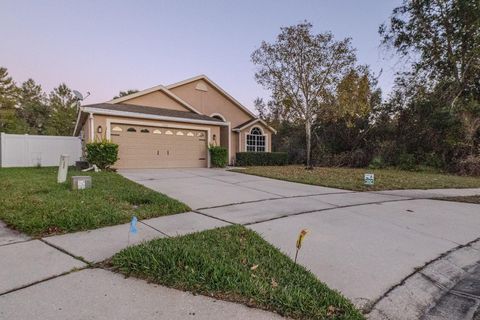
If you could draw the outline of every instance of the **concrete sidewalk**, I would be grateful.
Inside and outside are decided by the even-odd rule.
[[[230,225],[225,222],[207,217],[193,212],[179,214],[149,219],[139,221],[137,234],[129,234],[130,227],[130,223],[82,232],[47,237],[42,240],[77,257],[81,258],[91,263],[97,263],[111,257],[129,245],[133,245],[156,238],[162,238],[168,236],[174,236]]]
[[[129,223],[90,231],[49,237],[44,240],[32,240],[8,229],[4,225],[0,226],[0,233],[7,242],[0,246],[0,319],[18,320],[31,319],[128,319],[136,318],[147,319],[184,319],[192,317],[196,319],[258,319],[262,320],[283,318],[275,314],[233,303],[197,295],[152,284],[133,278],[127,279],[122,275],[90,266],[83,261],[98,262],[110,257],[128,245]],[[138,235],[131,235],[130,245],[158,237],[173,236],[225,225],[226,223],[195,213],[187,213],[174,216],[167,216],[140,222],[138,226]],[[160,231],[157,227],[161,227],[165,231]]]
[[[5,222],[4,224],[1,220],[0,223],[0,246],[13,243],[25,241],[31,238],[29,238],[29,237],[16,231],[10,229],[6,227]]]
[[[17,320],[32,319],[71,320],[98,319],[116,319],[120,320],[143,319],[202,319],[206,320],[215,319],[256,319],[260,320],[275,319],[282,319],[278,315],[260,310],[247,307],[243,305],[214,299],[152,284],[133,278],[125,278],[121,275],[100,269],[85,269],[47,281],[35,285],[0,297],[0,319]]]
[[[30,241],[19,242],[6,245],[0,247],[0,294],[32,284],[70,271],[74,269],[86,267],[86,264],[78,260],[55,249],[39,240],[32,240]]]

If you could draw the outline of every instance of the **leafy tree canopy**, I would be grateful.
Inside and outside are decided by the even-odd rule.
[[[408,57],[412,64],[411,77],[407,81],[411,83],[415,78],[414,85],[427,81],[430,88],[437,85],[442,87],[442,99],[453,107],[459,98],[465,100],[480,95],[480,2],[476,0],[404,0],[402,5],[394,9],[389,22],[380,26],[379,31],[384,45],[393,49],[403,57]]]

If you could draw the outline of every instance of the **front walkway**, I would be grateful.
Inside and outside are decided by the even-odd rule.
[[[193,208],[193,212],[140,221],[138,234],[129,236],[129,224],[33,240],[0,227],[0,319],[48,318],[53,319],[115,318],[128,319],[139,315],[143,318],[183,319],[194,315],[198,319],[270,319],[278,316],[267,312],[148,284],[142,280],[128,279],[102,269],[94,263],[103,261],[129,245],[158,237],[174,236],[236,223],[243,224],[258,232],[288,255],[292,256],[297,233],[304,227],[310,230],[298,260],[331,287],[340,291],[357,305],[367,311],[373,309],[372,318],[379,318],[392,306],[385,299],[405,298],[401,295],[393,295],[395,289],[427,263],[440,257],[445,253],[467,246],[479,237],[480,211],[478,205],[421,199],[423,193],[410,191],[363,193],[298,184],[218,170],[198,169],[178,170],[130,170],[121,173],[127,177],[185,202]],[[430,197],[433,193],[443,196],[480,194],[480,190],[462,190],[423,192]],[[463,270],[470,270],[480,259],[478,246],[472,246],[473,258],[464,260]],[[432,304],[437,296],[427,294],[422,301]],[[24,308],[26,301],[36,301]]]

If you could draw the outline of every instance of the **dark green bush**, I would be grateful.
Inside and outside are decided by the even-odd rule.
[[[440,156],[433,152],[427,154],[425,154],[423,164],[427,166],[432,167],[437,169],[445,167],[445,164]]]
[[[210,154],[211,164],[214,167],[225,167],[228,163],[228,151],[226,148],[219,146],[210,146],[209,150]]]
[[[288,154],[285,152],[237,152],[236,155],[236,166],[253,166],[284,165],[288,164]]]
[[[381,158],[385,166],[391,165],[395,165],[398,161],[398,157],[399,149],[396,142],[394,141],[383,141],[378,144],[378,145],[374,151],[375,155]]]
[[[118,157],[118,145],[106,140],[101,140],[103,141],[88,143],[86,146],[87,156],[87,160],[90,164],[94,164],[101,169],[105,169],[112,165],[117,161]]]
[[[380,156],[375,156],[371,161],[369,165],[369,168],[372,169],[380,169],[385,167],[385,162],[384,162],[382,157]]]
[[[409,153],[403,153],[399,156],[398,161],[398,167],[403,170],[414,170],[416,166],[416,160],[414,155]]]

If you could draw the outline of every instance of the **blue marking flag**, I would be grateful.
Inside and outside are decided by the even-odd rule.
[[[130,224],[130,232],[134,234],[138,233],[137,232],[137,217],[135,216],[133,216]]]

